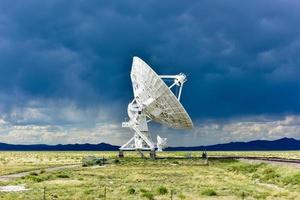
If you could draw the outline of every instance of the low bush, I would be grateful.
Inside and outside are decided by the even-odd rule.
[[[154,194],[152,192],[148,191],[144,193],[143,192],[142,197],[148,198],[146,199],[150,200],[154,200]]]
[[[41,182],[44,180],[40,177],[36,176],[31,176],[27,178],[31,180],[34,182]]]
[[[142,188],[143,189],[140,189],[141,194],[142,193],[145,193],[149,191],[147,190]]]
[[[38,173],[36,172],[30,172],[30,174],[28,175],[33,176],[38,176]]]
[[[141,194],[142,192],[141,196],[147,198],[149,200],[154,200],[154,194],[152,192],[145,189],[140,189]]]
[[[168,193],[168,191],[166,187],[162,186],[160,186],[157,190],[158,194],[160,195],[164,195]]]
[[[135,194],[135,189],[131,187],[127,190],[128,195],[129,194]]]
[[[57,174],[56,177],[61,178],[70,178],[70,176],[66,174]]]
[[[47,180],[49,180],[51,176],[47,175],[40,176],[37,174],[38,175],[34,174],[32,175],[30,174],[28,175],[23,179],[25,179],[30,180],[34,182],[41,182]]]
[[[84,192],[84,194],[88,194],[86,195],[93,193],[93,190],[91,189],[86,189]]]
[[[85,167],[96,165],[103,165],[106,160],[102,158],[98,158],[94,156],[86,156],[88,157],[84,157],[82,160],[82,166]]]
[[[179,162],[175,160],[174,162],[173,160],[173,164],[179,164]]]
[[[114,161],[114,164],[119,164],[120,162],[120,160],[118,159],[114,159],[113,163]]]
[[[273,182],[277,182],[275,181],[280,177],[273,168],[267,168],[265,169],[264,169],[262,173],[262,177],[260,178],[261,180],[271,182],[269,181]]]
[[[203,190],[201,194],[207,196],[217,196],[217,194],[215,190],[211,188],[207,188],[209,189],[205,189],[204,192]]]

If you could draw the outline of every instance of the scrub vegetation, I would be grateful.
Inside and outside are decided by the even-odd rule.
[[[25,176],[9,181],[0,181],[0,185],[18,185],[23,184],[30,190],[21,192],[0,192],[0,199],[43,199],[45,194],[45,199],[74,200],[96,199],[129,200],[149,199],[164,200],[172,199],[177,200],[185,199],[189,200],[204,199],[296,199],[300,196],[300,168],[284,165],[274,165],[263,163],[251,163],[228,159],[222,160],[210,159],[208,165],[205,165],[203,160],[199,158],[201,152],[192,152],[189,158],[184,157],[188,152],[166,152],[157,155],[161,159],[153,160],[139,158],[137,153],[125,153],[125,158],[121,159],[116,158],[117,152],[0,152],[1,158],[1,175],[31,169],[41,169],[37,172],[32,172]],[[85,156],[105,157],[109,161],[104,165],[94,165],[85,167],[81,167],[81,161]],[[68,165],[71,164],[79,164],[77,168],[48,171],[41,168],[52,166]],[[299,156],[300,152],[261,152],[261,154],[277,154],[295,157]],[[9,166],[16,166],[12,170]],[[218,154],[223,152],[212,152]]]

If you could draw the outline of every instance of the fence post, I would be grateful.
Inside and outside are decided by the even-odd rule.
[[[46,186],[44,186],[43,189],[43,200],[46,200]]]

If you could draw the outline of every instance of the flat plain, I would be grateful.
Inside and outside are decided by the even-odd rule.
[[[141,159],[136,152],[125,153],[125,158],[121,159],[117,158],[117,152],[33,152],[11,151],[7,152],[0,152],[0,175],[10,174],[38,169],[25,176],[10,180],[0,180],[0,186],[11,185],[23,185],[29,190],[20,192],[0,192],[0,199],[60,199],[64,200],[69,199],[79,200],[92,199],[135,199],[150,199],[165,200],[169,199],[178,200],[185,199],[189,200],[200,199],[295,199],[300,199],[300,169],[289,165],[277,165],[255,162],[246,162],[229,159],[221,160],[209,159],[208,166],[200,157],[202,152],[166,152],[158,153],[158,160]],[[275,157],[300,159],[300,151],[272,152],[208,152],[209,156],[217,155],[234,156],[254,156]],[[107,164],[100,166],[81,167],[82,158],[87,156],[94,156],[108,159]],[[57,171],[48,171],[44,168],[71,165],[79,165],[74,168],[63,168]]]

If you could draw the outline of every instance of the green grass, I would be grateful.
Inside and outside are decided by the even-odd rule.
[[[188,152],[166,152],[157,155],[160,157],[164,156],[168,158],[153,160],[139,158],[136,153],[126,153],[124,159],[116,159],[117,152],[0,152],[0,154],[7,162],[9,166],[14,165],[20,166],[19,170],[23,170],[21,166],[23,164],[25,168],[29,165],[34,166],[39,169],[41,164],[43,166],[53,166],[80,163],[83,157],[88,156],[92,156],[109,158],[109,164],[102,166],[79,167],[74,169],[66,169],[52,172],[41,170],[9,182],[0,182],[0,185],[15,184],[24,184],[29,190],[25,192],[9,193],[0,193],[0,199],[6,199],[10,200],[17,199],[42,199],[44,187],[46,187],[46,199],[73,200],[97,199],[118,200],[144,200],[150,199],[163,200],[170,199],[172,190],[173,199],[186,199],[190,200],[203,199],[290,199],[297,199],[300,195],[300,169],[283,165],[281,166],[265,164],[242,162],[234,160],[210,160],[208,166],[204,165],[204,161],[194,156],[201,152],[192,152],[192,158],[182,159]],[[12,173],[8,166],[2,165],[1,170],[3,174]],[[18,160],[21,156],[26,156],[30,158],[31,164],[24,159]],[[289,155],[294,156],[290,152],[286,153],[280,151],[280,155]],[[9,157],[14,155],[18,155],[15,157]]]

